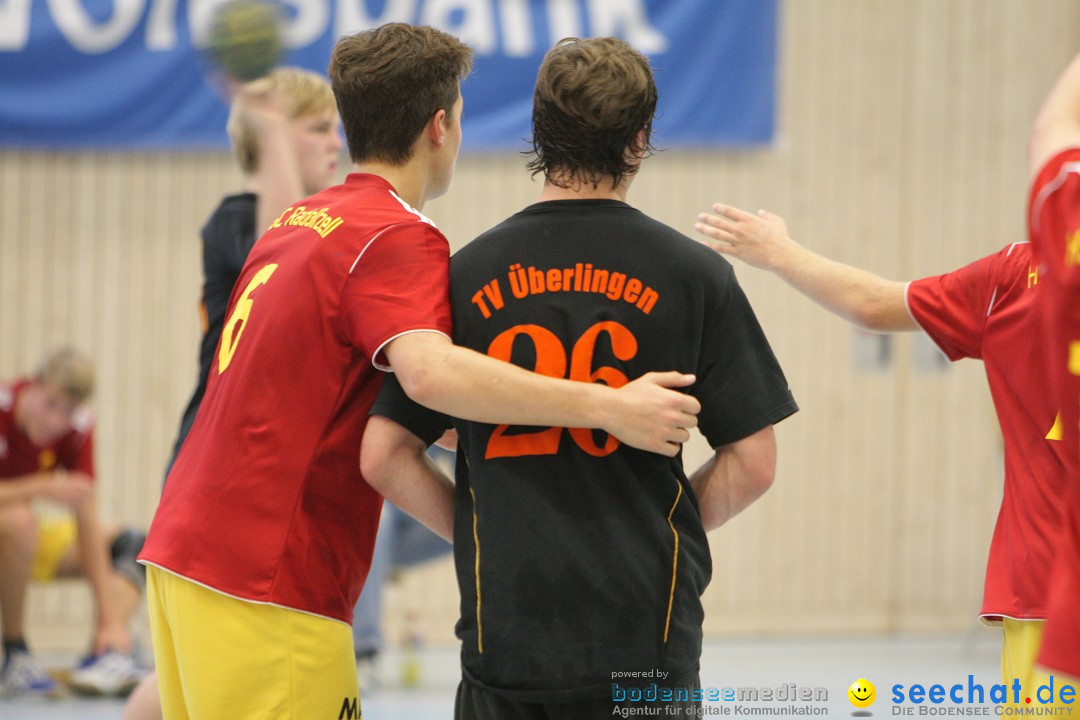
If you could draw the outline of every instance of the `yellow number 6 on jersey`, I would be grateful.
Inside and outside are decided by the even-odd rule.
[[[228,367],[235,352],[253,304],[251,294],[260,286],[266,283],[278,267],[277,263],[271,263],[259,270],[248,284],[238,300],[230,317],[223,330],[218,356],[218,374],[223,373]]]

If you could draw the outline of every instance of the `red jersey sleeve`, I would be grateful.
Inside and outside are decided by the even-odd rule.
[[[984,327],[994,298],[995,284],[995,265],[1002,252],[978,260],[953,272],[912,281],[906,289],[906,303],[911,316],[952,362],[964,358],[980,358]]]
[[[342,301],[342,311],[345,331],[353,345],[362,350],[377,368],[385,370],[390,368],[381,351],[389,341],[405,333],[416,331],[436,331],[451,337],[452,327],[449,299],[449,246],[444,236],[435,227],[420,221],[396,224],[375,235],[358,257],[345,284]]]

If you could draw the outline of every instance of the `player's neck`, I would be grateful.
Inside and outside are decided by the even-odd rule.
[[[354,163],[353,168],[354,172],[371,174],[381,177],[393,186],[395,193],[403,200],[416,210],[422,210],[424,203],[429,197],[430,173],[420,164],[411,160],[402,165],[392,165],[382,162],[375,161],[362,163]]]
[[[595,186],[591,183],[573,182],[567,187],[562,187],[546,180],[538,202],[562,200],[607,199],[625,202],[630,184],[629,180],[625,180],[617,186],[615,186],[609,181],[602,182]]]

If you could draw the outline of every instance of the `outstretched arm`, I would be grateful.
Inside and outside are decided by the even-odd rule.
[[[1051,157],[1068,147],[1080,147],[1080,55],[1077,55],[1061,74],[1043,103],[1034,123],[1029,143],[1029,172],[1032,180]]]
[[[477,422],[603,429],[633,447],[673,457],[689,438],[688,428],[696,426],[700,403],[692,396],[668,388],[689,387],[695,376],[675,372],[649,373],[617,389],[598,383],[577,382],[544,376],[451,343],[443,334],[417,331],[393,339],[384,351],[405,393],[417,403],[452,416]]]
[[[696,470],[690,477],[690,483],[696,494],[704,527],[707,532],[721,526],[756,500],[771,486],[775,475],[776,447],[774,430],[771,425],[748,437],[731,444],[717,448],[713,457]]]
[[[753,266],[773,272],[797,290],[835,314],[861,327],[880,332],[911,331],[919,329],[907,311],[905,300],[905,283],[886,280],[872,273],[825,258],[803,247],[789,237],[784,219],[762,210],[756,215],[718,203],[712,207],[715,214],[703,213],[694,228],[709,239],[703,241],[719,253],[734,256]]]

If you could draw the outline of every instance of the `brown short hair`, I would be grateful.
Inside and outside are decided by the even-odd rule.
[[[594,186],[609,178],[617,187],[627,176],[636,172],[638,163],[626,153],[632,148],[635,155],[643,156],[652,152],[651,131],[658,95],[650,64],[644,56],[620,39],[608,37],[588,39],[568,38],[560,41],[546,55],[539,71],[534,92],[532,158],[528,165],[533,175],[544,173],[548,182],[564,188],[584,182]],[[644,129],[644,147],[636,147],[637,134]]]
[[[313,72],[293,67],[280,67],[261,78],[252,81],[245,86],[257,95],[272,91],[278,92],[283,100],[287,117],[291,119],[323,113],[335,109],[334,96],[327,79]],[[227,127],[235,157],[242,171],[249,176],[258,169],[260,153],[257,133],[241,103],[234,102],[231,107]]]
[[[460,84],[471,69],[473,51],[455,37],[430,27],[391,23],[340,39],[334,47],[328,71],[344,128],[351,159],[356,163],[374,160],[401,166],[411,157],[414,143],[426,124],[440,108],[450,112],[460,93]]]
[[[45,358],[36,375],[36,381],[41,384],[46,384],[59,390],[76,405],[85,402],[92,394],[94,382],[93,366],[87,358],[72,348],[64,348],[54,352]]]

